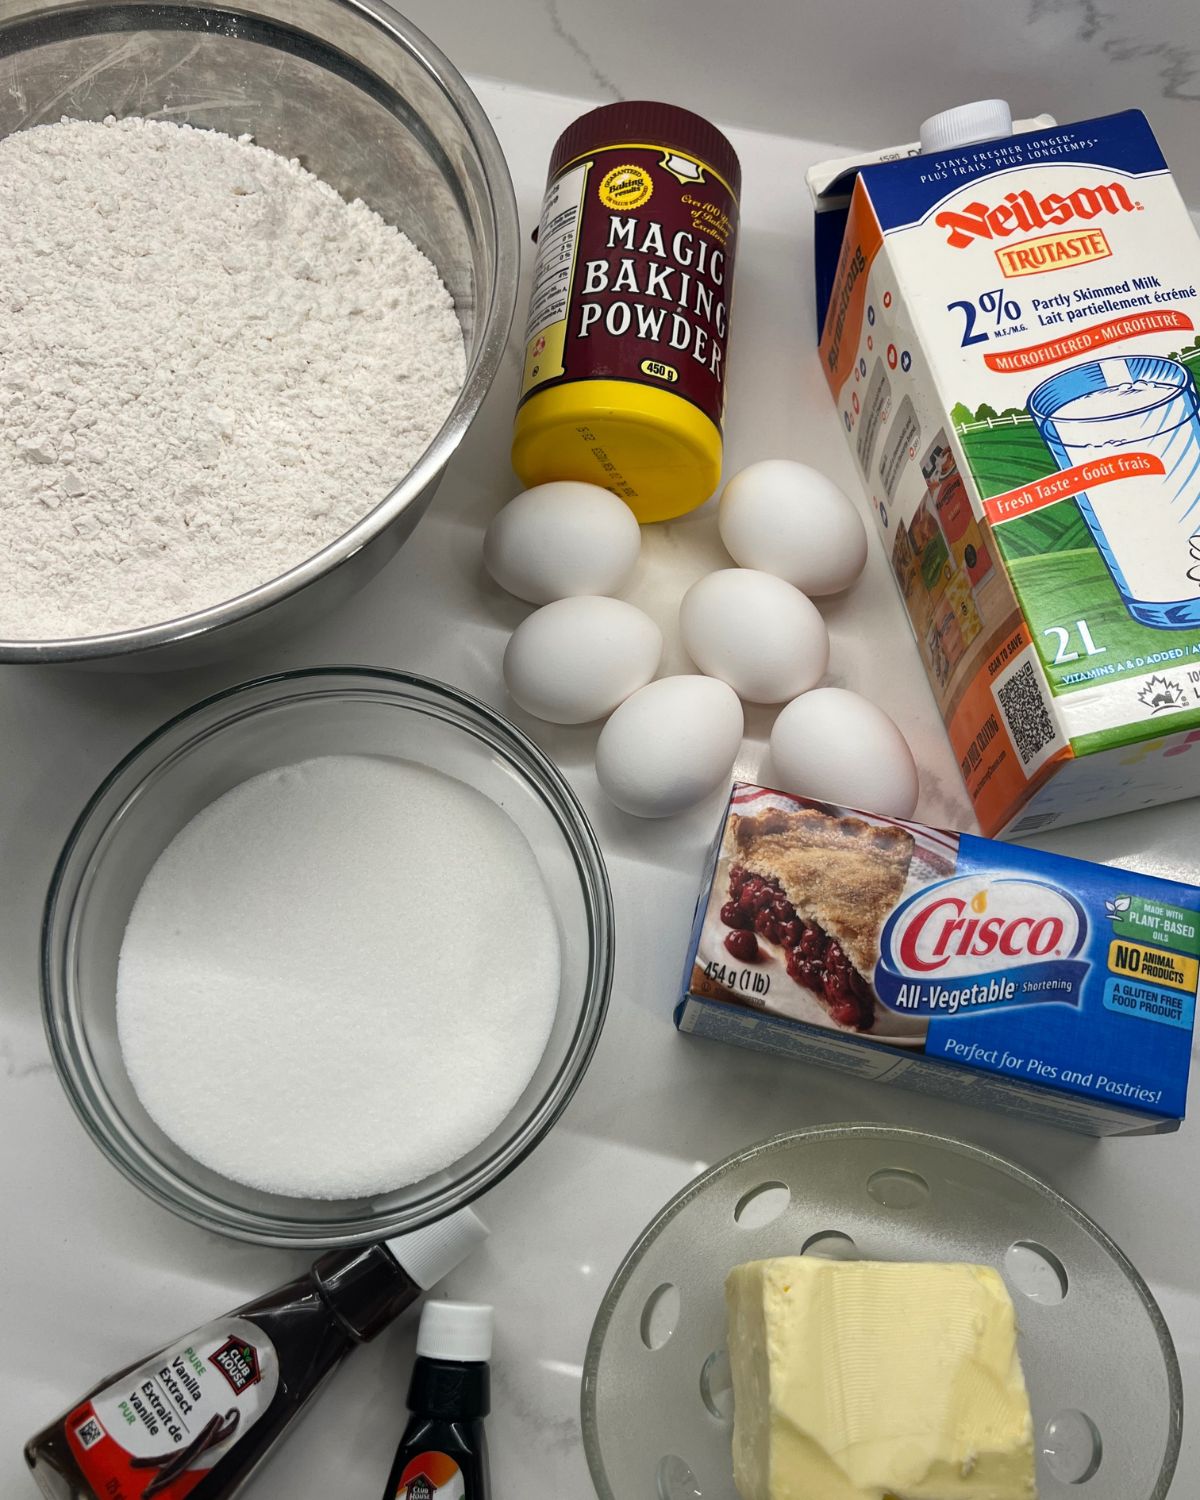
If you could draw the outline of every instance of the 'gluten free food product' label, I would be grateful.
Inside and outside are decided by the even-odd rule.
[[[269,1408],[278,1386],[278,1360],[273,1346],[261,1330],[246,1319],[230,1318],[199,1329],[80,1404],[66,1420],[67,1438],[81,1471],[96,1494],[120,1500],[182,1500]]]
[[[407,1464],[401,1474],[395,1500],[464,1500],[465,1486],[462,1474],[455,1460],[441,1451],[428,1451],[417,1455]]]
[[[551,385],[597,378],[661,387],[692,402],[719,427],[723,416],[725,359],[738,207],[730,186],[708,163],[672,150],[637,143],[604,148],[566,166],[549,185],[543,204],[527,328],[522,400]]]

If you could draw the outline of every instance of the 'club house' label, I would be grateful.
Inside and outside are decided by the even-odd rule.
[[[228,1382],[235,1395],[239,1395],[249,1386],[257,1383],[261,1376],[257,1352],[251,1344],[231,1339],[209,1356],[210,1362],[218,1369]]]

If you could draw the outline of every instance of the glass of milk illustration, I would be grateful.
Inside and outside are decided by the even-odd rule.
[[[1060,468],[1141,452],[1160,462],[1164,472],[1119,478],[1095,485],[1076,496],[1080,510],[1131,616],[1148,625],[1173,628],[1200,626],[1200,399],[1191,373],[1182,364],[1162,356],[1109,357],[1072,366],[1040,383],[1029,396],[1028,409]]]

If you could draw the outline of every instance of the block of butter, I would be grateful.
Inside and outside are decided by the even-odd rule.
[[[999,1273],[987,1266],[943,1263],[832,1262],[811,1257],[785,1257],[740,1265],[727,1277],[728,1343],[734,1393],[734,1478],[741,1500],[1035,1500],[1033,1420],[1017,1349],[1014,1307]]]

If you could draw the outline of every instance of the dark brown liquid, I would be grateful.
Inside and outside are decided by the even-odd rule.
[[[244,1318],[260,1329],[276,1350],[279,1375],[277,1391],[267,1410],[251,1424],[189,1494],[189,1500],[212,1500],[235,1495],[311,1398],[357,1344],[371,1339],[421,1293],[385,1246],[331,1251],[319,1259],[309,1273],[235,1310],[231,1316]],[[137,1492],[122,1490],[99,1495],[82,1475],[67,1438],[66,1419],[82,1404],[77,1401],[65,1414],[26,1445],[25,1458],[45,1494],[56,1500],[138,1500],[156,1477],[151,1469]],[[140,1360],[100,1382],[80,1400],[90,1398],[145,1362]]]

